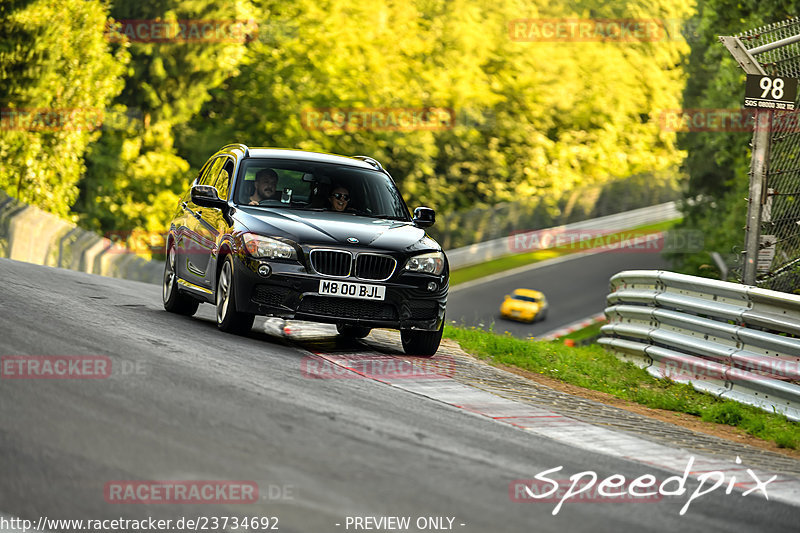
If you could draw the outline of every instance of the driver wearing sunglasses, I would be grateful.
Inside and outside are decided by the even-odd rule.
[[[348,206],[350,198],[349,192],[347,188],[340,186],[334,188],[329,197],[330,202],[333,210],[341,212],[346,210]]]

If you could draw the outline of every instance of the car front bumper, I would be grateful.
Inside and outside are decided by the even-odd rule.
[[[338,279],[311,274],[300,264],[274,261],[257,260],[245,255],[235,257],[235,288],[238,311],[262,315],[327,323],[346,324],[374,328],[413,329],[434,331],[440,328],[444,319],[448,289],[447,273],[437,276],[427,274],[403,273],[393,276],[390,281],[376,281],[347,278],[338,280],[373,285],[381,285],[386,288],[384,300],[380,301],[319,295],[320,281]],[[261,264],[269,264],[270,276],[259,275],[258,269]],[[437,284],[433,291],[427,287],[430,282]]]

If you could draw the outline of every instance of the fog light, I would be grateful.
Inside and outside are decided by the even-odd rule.
[[[430,291],[436,291],[438,287],[438,285],[434,282],[429,282],[427,286],[427,289]]]
[[[270,276],[272,270],[269,264],[265,263],[261,263],[258,268],[258,272],[260,276],[266,277]]]

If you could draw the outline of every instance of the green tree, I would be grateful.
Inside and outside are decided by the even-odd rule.
[[[126,230],[137,228],[160,232],[175,210],[179,193],[184,190],[191,176],[190,165],[175,149],[175,129],[197,115],[212,90],[235,73],[246,51],[246,33],[193,35],[187,30],[182,37],[175,30],[160,40],[151,36],[155,24],[188,22],[187,27],[201,28],[204,23],[223,23],[227,27],[252,20],[254,14],[249,1],[240,0],[221,6],[210,0],[141,2],[119,0],[112,3],[111,12],[115,22],[109,35],[119,48],[127,50],[131,57],[123,91],[115,101],[115,111],[120,120],[106,129],[87,157],[87,171],[81,183],[81,196],[75,207],[81,214],[85,225],[104,230]],[[141,35],[132,30],[131,20],[147,21],[146,32]]]
[[[675,173],[683,155],[675,146],[675,133],[661,130],[657,117],[663,109],[678,109],[684,81],[680,66],[688,49],[681,35],[643,43],[595,42],[530,43],[511,40],[508,25],[514,19],[557,17],[653,18],[675,22],[690,16],[689,1],[627,2],[612,10],[597,2],[576,11],[564,5],[512,1],[499,3],[481,0],[421,1],[407,3],[377,2],[366,7],[353,0],[283,3],[267,0],[256,3],[263,38],[250,44],[239,75],[225,81],[194,120],[181,128],[179,148],[196,168],[215,148],[229,141],[376,156],[390,168],[412,204],[428,204],[444,212],[544,196],[552,209],[559,210],[559,199],[576,188],[633,175]],[[424,107],[448,107],[455,111],[455,126],[441,131],[317,130],[302,127],[304,109]]]
[[[122,75],[128,56],[122,49],[112,53],[103,35],[107,12],[101,1],[66,0],[55,3],[44,0],[5,0],[0,7],[0,107],[2,114],[0,125],[0,187],[19,199],[65,217],[70,217],[70,207],[78,196],[77,184],[84,171],[83,156],[89,143],[98,137],[98,126],[105,120],[108,102],[122,90]]]

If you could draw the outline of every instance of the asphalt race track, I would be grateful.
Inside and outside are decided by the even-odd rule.
[[[669,263],[658,253],[652,252],[608,251],[602,253],[567,256],[535,265],[533,269],[489,281],[478,280],[462,287],[455,286],[448,297],[447,318],[448,322],[502,332],[507,331],[518,338],[536,337],[603,311],[610,278],[619,271],[639,269],[669,270]],[[518,288],[527,288],[543,291],[550,306],[546,320],[526,323],[500,318],[499,307],[505,295]]]
[[[725,494],[721,489],[702,497],[682,516],[678,514],[687,497],[667,497],[655,502],[568,503],[553,517],[554,503],[517,503],[509,498],[509,483],[563,465],[562,477],[591,469],[604,478],[618,473],[629,479],[648,473],[660,479],[672,475],[651,465],[574,448],[375,379],[313,379],[301,370],[311,354],[301,345],[262,332],[260,318],[247,338],[218,333],[207,305],[192,319],[163,312],[160,287],[0,259],[0,356],[104,356],[111,361],[111,375],[103,379],[10,379],[4,367],[0,388],[0,517],[76,519],[215,517],[278,517],[279,531],[322,532],[356,531],[346,517],[408,516],[453,518],[451,530],[467,532],[732,531],[794,531],[797,526],[798,507],[756,495]],[[108,504],[104,487],[119,480],[247,480],[259,486],[259,501],[247,504]],[[314,349],[387,357],[367,342],[348,345],[332,336],[318,340]],[[541,282],[557,301],[559,293],[549,280],[562,277],[563,290],[575,281],[584,259],[565,263]],[[629,266],[633,257],[611,257],[606,270],[584,274],[605,279],[617,260]],[[587,314],[602,306],[574,305]]]

